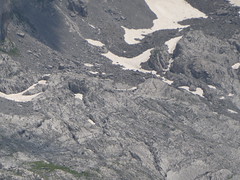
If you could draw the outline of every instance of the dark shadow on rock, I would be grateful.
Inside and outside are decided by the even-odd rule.
[[[13,12],[20,22],[21,23],[30,27],[30,34],[38,40],[50,47],[56,50],[60,50],[60,37],[59,33],[61,29],[61,26],[63,23],[62,19],[60,15],[56,10],[54,7],[53,0],[35,0],[31,1],[25,0],[18,1],[20,0],[18,0],[13,3]]]
[[[79,93],[86,94],[89,90],[86,84],[85,80],[75,80],[77,79],[70,81],[68,84],[69,89],[74,93],[77,94],[75,93]]]
[[[87,17],[88,13],[86,3],[84,1],[80,0],[68,0],[68,9],[70,10],[75,14],[81,15],[83,17]]]
[[[7,28],[10,21],[11,12],[10,11],[10,7],[11,5],[10,0],[0,0],[0,6],[1,4],[0,9],[0,43],[4,41],[7,35]]]
[[[5,134],[6,131],[1,128],[0,143],[0,149],[6,151],[10,153],[23,152],[40,157],[46,157],[46,159],[50,153],[54,154],[58,152],[58,153],[66,151],[66,149],[62,148],[57,144],[54,143],[50,140],[43,140],[43,137],[36,135],[31,132],[24,129],[20,130],[14,134],[10,136],[6,135]]]

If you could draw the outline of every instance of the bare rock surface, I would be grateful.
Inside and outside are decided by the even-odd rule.
[[[12,18],[8,28],[7,41],[14,43],[15,51],[0,51],[0,180],[96,180],[100,179],[155,180],[238,180],[240,176],[239,144],[240,140],[240,71],[239,8],[225,1],[187,1],[190,5],[207,14],[206,18],[184,20],[181,24],[189,26],[182,29],[164,29],[147,35],[139,43],[131,45],[124,41],[124,27],[138,29],[151,28],[156,17],[144,0],[120,1],[98,0],[87,1],[77,0],[34,0],[30,2],[19,0],[12,4]],[[132,71],[117,62],[107,58],[103,55],[109,53],[121,60],[129,62],[148,50],[150,56],[140,62],[138,67],[133,63]],[[181,37],[171,53],[166,42],[176,37]]]

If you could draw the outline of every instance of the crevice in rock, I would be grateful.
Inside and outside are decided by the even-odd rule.
[[[152,155],[153,159],[153,163],[155,168],[160,174],[161,176],[166,177],[167,177],[167,172],[163,172],[165,171],[161,168],[160,162],[161,163],[158,156],[158,152],[157,148],[153,147],[153,143],[145,141],[146,142],[144,142],[146,146],[147,146],[149,150]]]

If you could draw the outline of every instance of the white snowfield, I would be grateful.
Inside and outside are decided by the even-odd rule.
[[[0,92],[0,97],[13,101],[20,102],[27,102],[31,101],[36,97],[42,93],[42,92],[31,95],[25,95],[23,94],[30,90],[34,89],[38,84],[45,85],[47,82],[44,80],[40,80],[38,83],[34,84],[27,89],[19,93],[15,94],[7,94]]]
[[[178,36],[180,37],[176,37],[169,40],[165,42],[166,43],[164,44],[168,46],[168,50],[169,54],[173,54],[173,53],[176,48],[177,43],[181,40],[182,36]],[[169,60],[169,64],[167,68],[168,69],[164,69],[165,73],[164,71],[165,74],[168,70],[169,71],[171,66],[174,61],[172,58]]]
[[[215,86],[209,85],[207,86],[212,89],[217,89]]]
[[[129,58],[118,56],[109,51],[106,53],[102,53],[102,56],[104,56],[112,61],[113,64],[123,66],[123,69],[127,70],[131,70],[138,71],[146,73],[151,73],[156,74],[156,72],[154,71],[150,71],[142,69],[140,64],[147,61],[150,57],[152,48],[147,50],[141,54],[135,57],[131,58]],[[86,39],[88,43],[94,45],[94,46],[98,46],[101,47],[106,45],[102,43],[101,42],[90,39]],[[86,63],[84,65],[88,67],[92,67],[94,65]],[[96,74],[99,72],[88,71],[92,74]]]
[[[170,29],[175,29],[189,27],[186,25],[180,25],[178,22],[188,19],[195,18],[207,18],[207,16],[203,13],[198,10],[199,9],[194,8],[188,3],[184,0],[145,0],[147,4],[152,11],[152,12],[156,14],[157,18],[153,21],[153,25],[151,28],[147,29],[129,29],[125,27],[121,27],[125,30],[125,36],[124,34],[125,41],[129,44],[135,44],[140,42],[138,41],[143,39],[145,34],[146,35],[152,33],[159,30]]]
[[[117,91],[133,91],[139,89],[136,87],[133,87],[124,89],[123,88],[121,89],[114,89]]]
[[[235,6],[240,6],[240,0],[229,0],[229,2]]]
[[[145,51],[141,54],[135,57],[129,58],[118,56],[109,51],[106,53],[102,53],[102,56],[104,56],[112,61],[113,64],[123,66],[123,69],[137,71],[145,73],[151,73],[155,75],[158,73],[155,71],[151,71],[142,69],[141,64],[148,61],[151,55],[151,50],[153,50],[153,48],[152,48]],[[179,36],[171,39],[165,43],[168,47],[168,49],[169,53],[173,53],[176,47],[176,45],[182,37],[183,36]],[[90,39],[86,39],[88,43],[92,44],[92,45],[96,46],[100,45],[102,46],[106,45],[100,42]],[[168,71],[173,61],[170,58],[169,63],[169,67],[164,71]],[[93,67],[94,65],[87,63],[83,64],[87,67]],[[163,81],[171,85],[173,82],[174,81],[165,80]],[[96,74],[99,72],[88,71],[92,74]]]
[[[177,43],[179,42],[182,37],[183,36],[178,36],[180,37],[176,37],[169,40],[165,42],[165,46],[166,44],[168,46],[168,50],[169,54],[173,54],[173,53],[176,48]]]
[[[95,75],[99,73],[95,71],[94,71],[90,71],[88,72]]]
[[[93,67],[94,65],[89,63],[85,63],[84,66],[89,67]]]
[[[237,114],[239,113],[233,110],[229,109],[228,108],[228,112],[235,114]]]
[[[190,91],[188,86],[181,86],[177,88],[188,90],[187,91],[195,95],[200,95],[198,96],[204,97],[203,94],[204,93],[202,89],[200,88],[196,88],[196,91]]]
[[[162,81],[168,84],[168,85],[172,85],[174,81],[169,80],[164,77],[162,77]]]
[[[83,94],[79,93],[77,93],[76,95],[75,93],[75,98],[78,99],[83,100]]]
[[[103,47],[105,45],[101,42],[96,40],[90,39],[85,39],[88,43],[94,46],[101,47]]]
[[[97,124],[96,123],[90,119],[88,119],[88,122],[93,125]]]
[[[145,0],[150,9],[156,14],[157,18],[153,22],[152,28],[146,29],[130,29],[123,27],[125,31],[125,36],[124,34],[125,41],[129,44],[135,44],[140,42],[137,39],[141,40],[145,37],[143,36],[151,33],[155,31],[167,29],[179,29],[187,27],[179,24],[178,22],[188,19],[195,18],[208,18],[205,14],[194,8],[188,3],[184,0]],[[102,53],[102,55],[111,60],[113,64],[118,65],[122,65],[123,69],[128,70],[139,71],[145,73],[151,73],[156,75],[156,71],[151,71],[142,69],[141,63],[147,62],[150,57],[152,49],[148,49],[141,54],[135,57],[129,58],[118,56],[109,51],[106,53]],[[183,36],[179,36],[171,39],[165,43],[168,47],[168,51],[171,55],[175,49],[177,44],[182,37]],[[98,41],[90,39],[85,39],[90,45],[101,47],[105,45]],[[189,91],[192,93],[203,97],[203,91],[201,88],[197,88],[196,92]],[[174,82],[166,79],[163,79],[163,83],[164,82],[170,85]],[[169,67],[164,71],[168,71],[173,61],[174,60],[170,59]]]
[[[233,65],[232,68],[233,69],[237,70],[238,69],[240,68],[240,63],[237,63]]]
[[[141,68],[141,63],[143,63],[149,60],[151,54],[151,50],[153,49],[149,49],[137,56],[132,58],[129,58],[118,56],[114,54],[110,51],[107,52],[109,53],[103,53],[102,55],[111,60],[113,64],[123,66],[123,69],[137,71],[145,73],[151,73],[159,77],[159,76],[156,71],[151,71],[145,70]],[[173,53],[179,40],[183,37],[181,36],[179,36],[171,39],[165,43],[168,47],[169,49],[169,53]],[[173,81],[163,78],[162,81],[170,85],[174,82]],[[83,64],[87,67],[93,67],[94,65],[87,63]],[[164,71],[168,71],[170,68],[172,62],[174,62],[170,59],[169,67]],[[98,74],[98,72],[88,71],[92,74]],[[76,98],[81,99],[81,96],[75,95]],[[94,40],[88,39],[88,42],[94,42]]]
[[[113,61],[111,62],[116,65],[120,65],[123,66],[123,69],[128,70],[139,71],[145,73],[151,73],[156,74],[156,72],[155,71],[151,71],[145,70],[141,68],[141,63],[146,62],[149,58],[151,54],[151,50],[153,49],[148,49],[141,54],[135,57],[131,58],[121,57],[116,55],[109,51],[107,52],[109,53],[101,54],[104,56]]]

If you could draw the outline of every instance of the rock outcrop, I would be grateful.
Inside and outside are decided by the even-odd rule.
[[[88,14],[86,2],[85,2],[81,0],[68,0],[68,8],[74,13],[84,17],[87,17]]]
[[[149,67],[150,68],[156,71],[161,74],[167,69],[170,64],[170,62],[169,62],[171,58],[171,57],[168,52],[167,45],[166,47],[165,45],[160,47],[153,49],[155,50],[152,50],[150,58],[147,62],[147,63]]]
[[[10,21],[10,16],[11,4],[10,0],[1,0],[0,3],[1,4],[0,11],[0,43],[2,43],[5,39],[7,35],[7,28]]]

